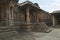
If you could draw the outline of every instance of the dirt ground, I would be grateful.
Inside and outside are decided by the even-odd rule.
[[[18,33],[16,32],[12,32],[0,33],[0,40],[60,40],[60,28],[52,28],[52,31],[49,33],[36,32],[22,32]]]

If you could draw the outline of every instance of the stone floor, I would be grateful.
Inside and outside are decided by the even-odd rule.
[[[60,40],[60,28],[52,28],[52,31],[50,33],[46,33],[36,32],[21,32],[19,33],[15,32],[17,33],[13,32],[1,33],[0,34],[0,40]]]

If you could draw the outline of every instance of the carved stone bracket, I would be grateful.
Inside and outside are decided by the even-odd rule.
[[[17,4],[17,0],[12,0],[9,2],[9,6],[13,7]]]

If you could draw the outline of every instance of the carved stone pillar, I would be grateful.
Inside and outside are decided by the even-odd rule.
[[[27,20],[28,25],[30,22],[30,17],[29,8],[27,8],[26,12]]]
[[[52,16],[53,24],[54,27],[55,25],[55,18],[56,17]]]
[[[14,20],[13,15],[13,7],[9,7],[9,26],[13,26],[14,25],[14,21],[13,18]]]
[[[31,31],[31,27],[30,29],[31,26],[29,25],[30,23],[30,16],[29,7],[27,7],[26,12],[26,19],[28,27],[27,25],[27,31]]]
[[[12,1],[10,1],[9,6],[9,26],[14,26],[14,16],[13,9],[15,5],[16,4]]]

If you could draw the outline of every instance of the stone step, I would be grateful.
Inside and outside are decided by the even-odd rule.
[[[14,30],[10,27],[6,27],[2,26],[1,28],[0,26],[0,33],[3,32],[13,31]]]
[[[0,30],[10,29],[10,27],[1,27]]]
[[[5,32],[14,31],[11,29],[7,29],[5,30],[0,30],[0,34],[1,32]]]

